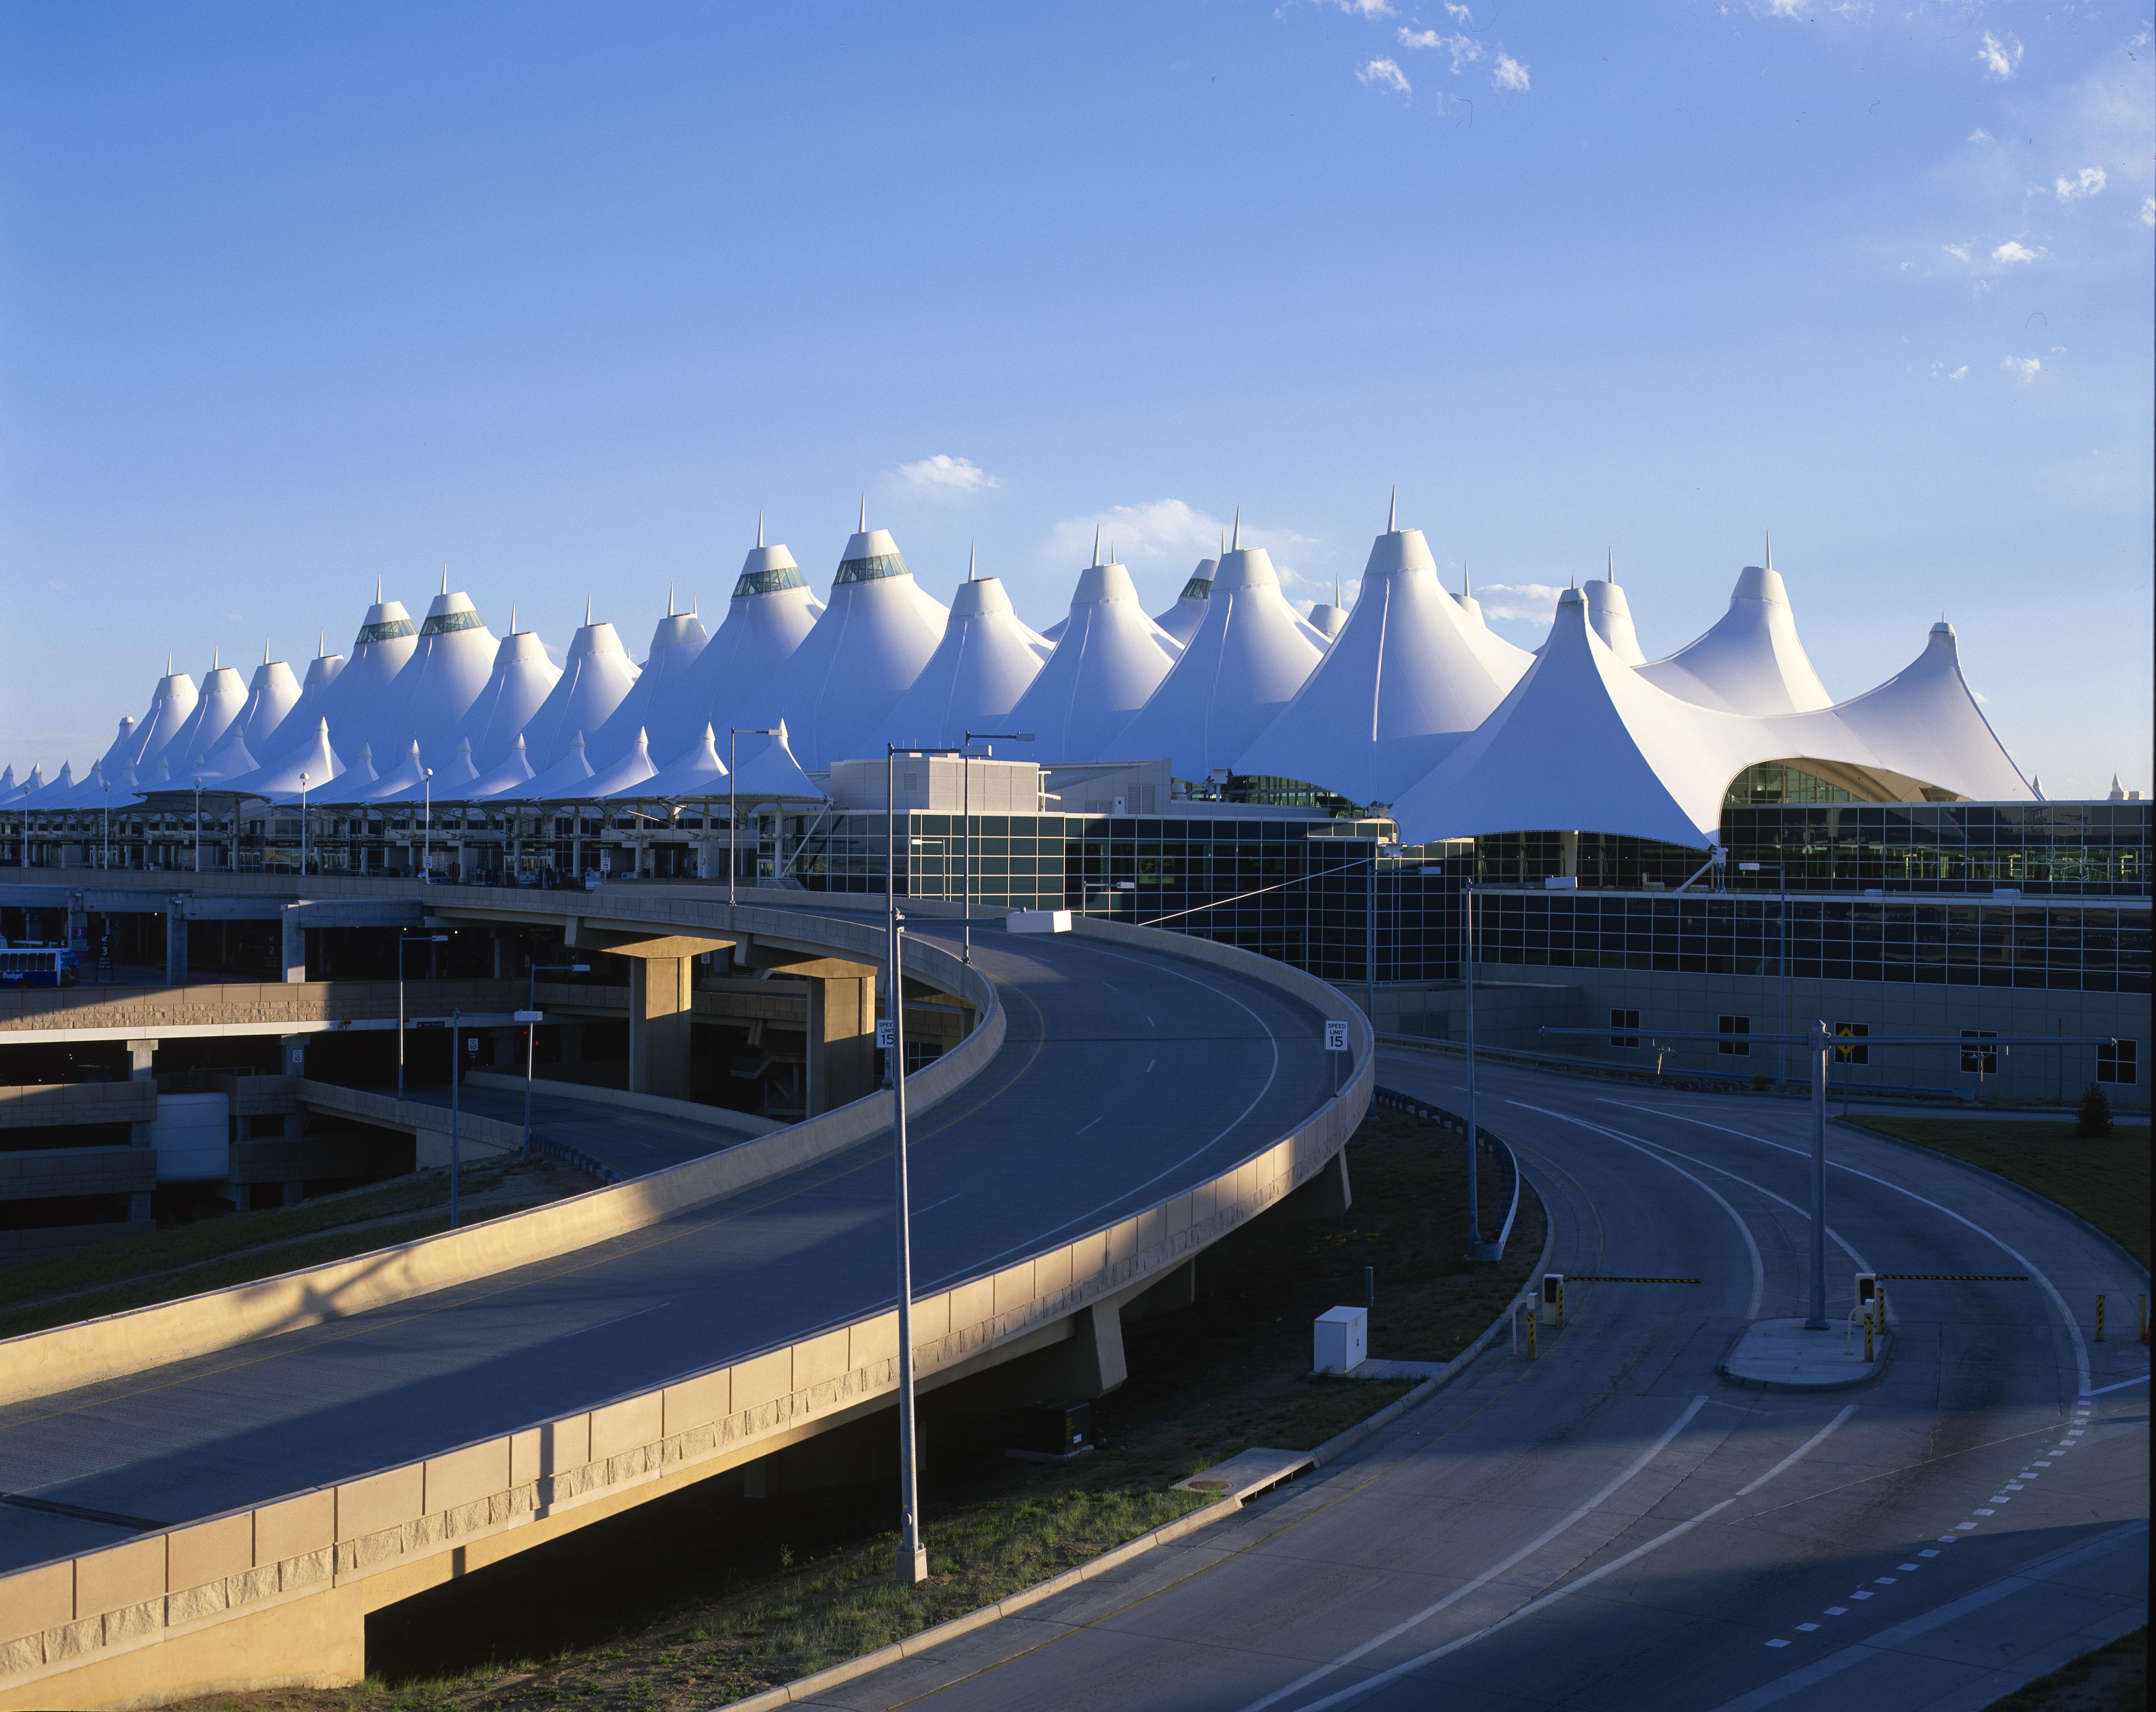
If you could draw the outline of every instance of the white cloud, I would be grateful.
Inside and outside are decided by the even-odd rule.
[[[2082,167],[2075,179],[2061,177],[2056,181],[2055,194],[2061,202],[2071,202],[2090,198],[2099,193],[2106,188],[2107,174],[2101,167]]]
[[[1529,90],[1529,73],[1526,66],[1500,48],[1491,76],[1492,86],[1502,90],[1524,93]]]
[[[1174,498],[1132,505],[1121,505],[1056,522],[1051,531],[1047,553],[1055,567],[1066,568],[1090,563],[1096,527],[1099,528],[1104,553],[1112,545],[1122,560],[1136,567],[1163,563],[1185,573],[1198,559],[1216,556],[1230,522]],[[1265,527],[1244,521],[1239,537],[1245,547],[1265,547],[1286,582],[1294,574],[1278,562],[1281,555],[1298,548],[1317,545],[1315,540],[1285,529]]]
[[[2033,383],[2041,371],[2041,359],[2033,357],[2020,357],[2010,356],[2004,359],[2001,366],[2010,372],[2025,384]]]
[[[1771,15],[1785,18],[1796,18],[1803,16],[1800,0],[1768,0],[1768,11]]]
[[[1394,8],[1385,0],[1332,0],[1332,3],[1343,13],[1368,18],[1394,16]]]
[[[63,581],[51,578],[46,578],[46,586],[54,591],[69,595],[73,595],[75,592],[70,586]]]
[[[2010,240],[1997,247],[1991,254],[1991,260],[2003,264],[2025,264],[2037,260],[2043,253],[2041,249],[2031,249],[2015,240]]]
[[[1989,133],[1980,127],[1969,135],[1965,141],[1969,143],[1987,142],[1993,140]]]
[[[897,474],[911,485],[938,491],[976,492],[999,486],[1000,481],[967,458],[941,454],[899,466]]]
[[[1474,594],[1486,620],[1520,620],[1548,623],[1553,620],[1555,605],[1562,591],[1555,586],[1532,583],[1520,585],[1491,584],[1476,588]]]
[[[2022,58],[2023,48],[2017,39],[2009,44],[1988,31],[1984,35],[1979,49],[1975,56],[1991,76],[2004,79],[2012,75]]]
[[[1967,245],[1956,244],[1942,246],[1946,253],[1961,263],[1969,263],[1971,259],[1970,250]]]
[[[1434,29],[1416,32],[1403,26],[1399,33],[1403,47],[1426,49],[1443,49],[1450,54],[1451,72],[1457,76],[1466,65],[1480,60],[1485,56],[1485,49],[1471,37],[1462,34],[1446,36]]]
[[[1456,22],[1463,23],[1471,23],[1471,8],[1462,4],[1451,3],[1451,0],[1447,0],[1445,8],[1447,13]]]
[[[1367,85],[1389,89],[1405,96],[1412,94],[1412,86],[1395,60],[1389,58],[1370,59],[1356,75],[1359,81]]]
[[[1965,378],[1969,371],[1966,363],[1948,370],[1942,362],[1935,361],[1931,365],[1931,374],[1934,378],[1957,382]]]
[[[2145,198],[2140,211],[2140,219],[2144,227],[2156,228],[2156,195]]]

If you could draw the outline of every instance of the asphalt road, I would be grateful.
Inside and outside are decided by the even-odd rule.
[[[0,1491],[161,1524],[177,1523],[393,1465],[643,1389],[875,1313],[895,1300],[891,1171],[887,1135],[777,1183],[562,1258],[354,1317],[0,1411]],[[1279,1139],[1331,1098],[1332,1074],[1317,1013],[1271,986],[1171,956],[1150,956],[1073,936],[1012,937],[993,930],[976,933],[974,961],[996,980],[1009,1016],[1005,1044],[974,1082],[911,1126],[916,1292],[923,1294],[1152,1205]],[[127,1537],[107,1523],[0,1504],[0,1568],[22,1567]],[[918,920],[919,936],[948,943],[954,928]]]
[[[2147,1276],[2071,1216],[1941,1159],[1842,1128],[1830,1134],[1830,1312],[1847,1310],[1853,1272],[2028,1273],[2029,1283],[1892,1285],[1898,1342],[1883,1378],[1849,1391],[1795,1396],[1736,1387],[1715,1369],[1748,1320],[1803,1312],[1810,1113],[1789,1102],[1657,1092],[1598,1080],[1485,1068],[1481,1118],[1512,1139],[1551,1212],[1553,1268],[1569,1273],[1698,1277],[1699,1285],[1571,1285],[1567,1329],[1545,1336],[1532,1365],[1496,1345],[1433,1398],[1347,1459],[1182,1542],[919,1658],[829,1692],[811,1704],[844,1709],[1176,1709],[1176,1712],[1311,1712],[1314,1708],[1445,1709],[1972,1709],[2147,1619],[2148,1351],[2133,1339],[2133,1303]],[[1460,1107],[1458,1059],[1397,1051],[1380,1054],[1380,1083]],[[2111,1342],[2092,1341],[2097,1292],[2110,1295]]]

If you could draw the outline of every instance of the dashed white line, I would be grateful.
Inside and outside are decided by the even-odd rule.
[[[1105,1119],[1105,1113],[1078,1128],[1073,1134],[1082,1134]]]
[[[654,1312],[670,1305],[671,1303],[663,1302],[649,1307],[593,1324],[565,1334],[565,1338],[572,1338]]]

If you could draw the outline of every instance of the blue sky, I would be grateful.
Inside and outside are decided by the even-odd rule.
[[[860,494],[939,596],[962,578],[969,542],[1037,625],[1053,621],[1101,517],[1158,610],[1235,507],[1309,599],[1358,573],[1388,495],[1522,642],[1545,629],[1553,589],[1614,559],[1650,654],[1703,630],[1769,528],[1815,664],[1835,694],[1857,693],[1913,658],[1943,609],[2001,738],[2055,797],[2150,784],[2153,55],[2147,12],[2123,6],[1684,4],[1553,8],[1164,1],[1083,8],[17,3],[0,16],[0,761],[87,763],[164,666],[311,655],[318,627],[346,647],[376,579],[419,610],[446,563],[500,632],[511,604],[558,650],[592,597],[639,645],[675,584],[716,614],[762,511],[820,587],[834,569]]]

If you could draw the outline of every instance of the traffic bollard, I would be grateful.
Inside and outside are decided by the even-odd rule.
[[[2105,1329],[2106,1319],[2106,1298],[2104,1294],[2097,1293],[2096,1299],[2096,1308],[2094,1341],[2101,1343],[2106,1341]]]
[[[1538,1306],[1530,1303],[1527,1324],[1527,1358],[1531,1360],[1537,1359],[1537,1336],[1539,1317]]]
[[[1867,1310],[1864,1316],[1864,1359],[1868,1365],[1875,1360],[1874,1322],[1872,1312]]]
[[[1558,1288],[1556,1323],[1560,1329],[1566,1324],[1565,1283],[1561,1278]]]

